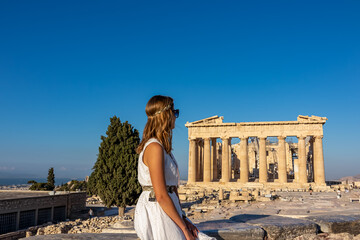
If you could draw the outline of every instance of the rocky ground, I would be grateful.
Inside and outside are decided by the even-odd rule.
[[[336,234],[330,233],[321,233],[319,234],[305,234],[298,237],[294,238],[294,240],[360,240],[360,235],[355,236],[351,234],[347,233],[340,233]]]
[[[203,191],[199,191],[189,202],[183,203],[183,207],[187,213],[188,217],[203,231],[225,229],[231,225],[236,231],[253,229],[261,240],[266,235],[266,239],[290,239],[303,240],[342,239],[360,239],[360,230],[347,230],[349,221],[355,228],[360,225],[360,201],[359,203],[360,190],[353,190],[349,192],[341,192],[341,198],[338,198],[335,191],[310,193],[306,192],[274,192],[259,197],[257,201],[244,201],[230,200],[231,193],[224,191],[223,200],[219,200],[219,191],[212,194],[207,194]],[[130,239],[135,239],[133,224],[134,205],[126,209],[126,220],[115,216],[105,217],[96,217],[92,219],[71,221],[51,225],[32,228],[28,230],[27,236],[38,235],[73,233],[129,234]],[[338,224],[331,229],[327,224],[336,221],[344,221],[344,225]],[[318,228],[329,229],[327,233],[319,233]],[[301,227],[297,229],[292,227],[297,224]],[[88,202],[96,203],[95,199]],[[351,216],[357,216],[353,221]],[[288,238],[286,236],[297,236]],[[57,239],[55,235],[52,239]]]
[[[314,192],[311,196],[309,192],[272,192],[268,198],[262,198],[262,201],[250,201],[246,202],[242,201],[230,201],[226,200],[220,201],[216,199],[200,200],[188,203],[184,203],[183,207],[188,214],[189,218],[195,222],[202,222],[208,220],[213,220],[226,219],[236,215],[247,214],[275,215],[296,218],[302,218],[312,216],[335,214],[349,215],[354,214],[360,214],[360,202],[356,201],[350,202],[350,199],[360,199],[360,190],[358,189],[347,192],[341,192],[341,198],[337,198],[337,194],[335,191],[325,192]]]
[[[61,222],[57,224],[46,224],[39,226],[31,227],[26,231],[26,236],[42,235],[61,234],[65,234],[88,233],[101,233],[103,230],[120,221],[124,220],[117,216],[112,216],[110,217],[95,217],[90,219],[84,220],[78,219],[74,221],[69,221]]]

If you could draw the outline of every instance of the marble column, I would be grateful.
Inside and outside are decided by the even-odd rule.
[[[197,166],[197,173],[196,177],[198,181],[202,181],[202,165],[203,153],[202,155],[203,151],[202,144],[202,139],[198,139],[197,142],[197,164],[196,162]]]
[[[267,182],[268,178],[267,169],[266,148],[266,137],[260,137],[259,146],[259,182]]]
[[[218,176],[217,161],[217,149],[216,138],[213,138],[211,139],[212,143],[211,141],[212,147],[212,172],[213,176],[212,180],[214,181],[218,180]]]
[[[311,137],[310,144],[311,154],[312,152],[311,157],[311,169],[310,173],[311,175],[310,174],[311,178],[310,178],[312,183],[313,182],[315,181],[314,161],[314,137]]]
[[[232,178],[232,158],[231,143],[231,138],[229,138],[228,143],[228,153],[229,169],[229,180],[233,179]]]
[[[306,161],[307,163],[306,155],[305,136],[298,136],[298,168],[299,178],[298,178],[300,183],[307,183],[307,170]]]
[[[230,181],[229,172],[229,162],[228,158],[229,154],[229,138],[222,138],[222,175],[221,182],[228,182]]]
[[[323,136],[317,136],[315,137],[314,148],[314,173],[316,173],[315,176],[315,183],[318,184],[322,185],[325,184],[325,171],[324,166],[323,149],[323,145],[322,140]]]
[[[192,183],[196,182],[196,162],[197,152],[196,139],[189,139],[190,142],[189,147],[189,165],[188,178],[188,182],[191,183]]]
[[[210,182],[211,180],[211,155],[210,142],[210,138],[205,138],[204,141],[204,172],[203,177],[204,175],[203,181],[206,182]]]
[[[240,177],[239,181],[242,183],[244,183],[248,182],[249,178],[249,171],[248,152],[248,137],[242,137],[240,143]]]
[[[280,183],[286,183],[287,181],[287,175],[286,156],[286,145],[285,138],[287,137],[282,136],[278,136],[278,140],[279,148],[278,152],[279,156],[278,161],[278,178]]]

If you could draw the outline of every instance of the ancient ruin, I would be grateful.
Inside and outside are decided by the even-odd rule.
[[[299,115],[296,121],[258,122],[224,123],[222,117],[215,116],[185,124],[188,129],[189,143],[189,158],[188,185],[208,185],[214,187],[218,185],[226,185],[247,187],[278,186],[289,188],[298,188],[321,187],[325,186],[325,176],[322,137],[323,139],[323,126],[328,118],[313,116],[303,116]],[[238,138],[241,142],[231,145],[231,139]],[[297,138],[297,142],[288,141],[289,137]]]
[[[8,191],[0,191],[0,235],[5,233],[17,231],[22,229],[26,229],[33,226],[45,224],[51,222],[65,221],[67,219],[71,219],[86,216],[86,192],[64,192],[42,191]]]

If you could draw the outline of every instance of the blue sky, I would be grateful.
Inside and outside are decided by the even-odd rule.
[[[180,165],[182,178],[186,178],[188,149],[187,130],[185,123],[216,115],[224,116],[224,122],[271,121],[295,120],[299,114],[328,117],[328,122],[324,126],[324,146],[325,168],[327,180],[360,173],[360,159],[358,151],[360,88],[360,1],[180,1],[4,1],[0,3],[0,176],[46,176],[48,168],[54,166],[56,177],[83,177],[90,174],[97,155],[101,135],[105,134],[110,118],[114,115],[128,121],[141,132],[146,122],[145,105],[149,98],[157,93],[174,97],[176,107],[180,108],[180,114],[174,134],[174,153]]]

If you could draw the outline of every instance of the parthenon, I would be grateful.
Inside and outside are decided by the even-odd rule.
[[[189,143],[189,161],[188,184],[221,184],[236,183],[244,186],[257,183],[265,185],[275,183],[289,186],[294,185],[301,187],[306,187],[310,184],[317,186],[325,186],[325,176],[322,137],[323,139],[323,126],[328,119],[324,117],[299,115],[296,121],[257,122],[223,123],[223,117],[215,116],[185,124],[188,129]],[[287,140],[292,138],[297,138],[297,142]],[[233,145],[232,141],[240,141]]]

